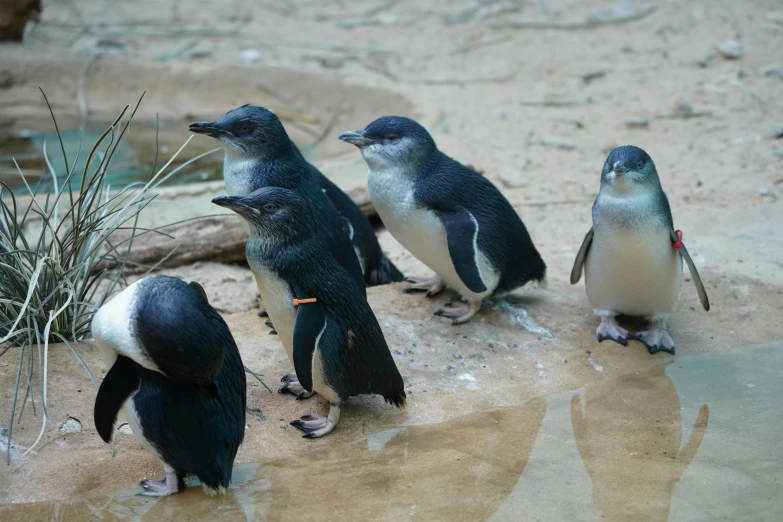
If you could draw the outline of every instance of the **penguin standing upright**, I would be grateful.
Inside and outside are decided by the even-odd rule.
[[[666,319],[678,301],[682,280],[682,262],[686,261],[704,309],[709,310],[709,300],[699,275],[682,240],[681,232],[675,231],[669,202],[662,189],[656,168],[651,157],[643,150],[634,146],[622,146],[611,151],[603,167],[599,194],[592,208],[593,226],[587,234],[577,255],[571,274],[571,284],[579,282],[584,265],[586,293],[595,313],[602,320],[595,333],[599,342],[608,338],[626,346],[629,339],[637,339],[647,346],[650,354],[660,351],[675,353],[675,344],[666,330]],[[633,335],[619,325],[614,317],[619,314],[644,317],[650,320],[650,329]]]
[[[217,139],[225,149],[224,178],[230,195],[243,196],[262,186],[278,186],[291,189],[297,186],[301,177],[309,177],[331,202],[345,222],[345,231],[353,245],[367,287],[403,280],[404,276],[383,253],[372,226],[364,214],[351,198],[325,176],[314,166],[306,161],[297,147],[289,138],[279,118],[265,108],[246,105],[230,111],[217,122],[193,122],[189,128],[191,132],[208,135]],[[341,258],[344,252],[337,252],[337,258],[351,274],[356,269]],[[343,225],[332,219],[324,223],[332,229],[336,230]]]
[[[441,291],[447,284],[460,294],[468,303],[456,303],[435,313],[451,318],[455,325],[470,320],[479,310],[483,299],[512,291],[532,280],[546,283],[546,266],[521,220],[508,201],[490,181],[441,152],[428,132],[418,123],[408,118],[388,116],[375,120],[364,129],[342,133],[339,139],[358,146],[369,167],[368,186],[372,202],[384,224],[396,239],[414,255],[436,273],[435,278],[408,278],[412,284],[405,291],[424,290],[428,297]]]
[[[213,203],[235,211],[248,222],[251,230],[245,254],[263,296],[274,295],[267,303],[267,310],[276,327],[289,359],[296,372],[296,379],[302,393],[318,392],[330,402],[329,416],[307,415],[291,423],[303,432],[306,438],[320,437],[330,432],[338,422],[341,404],[351,396],[362,394],[379,394],[389,403],[403,408],[406,403],[404,384],[384,338],[383,333],[368,303],[343,267],[335,260],[322,236],[318,233],[309,204],[292,190],[266,186],[244,197],[223,196],[213,199]]]
[[[226,323],[209,303],[202,287],[196,282],[186,283],[177,278],[160,275],[136,281],[98,310],[93,319],[92,332],[104,360],[111,366],[98,391],[94,411],[95,428],[106,443],[112,441],[119,412],[123,412],[136,438],[163,463],[166,474],[165,481],[141,480],[144,496],[165,496],[183,489],[185,474],[197,475],[207,493],[224,492],[231,480],[233,463],[245,430],[246,383],[244,370],[237,347]]]

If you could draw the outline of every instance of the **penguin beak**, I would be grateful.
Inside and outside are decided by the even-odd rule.
[[[613,166],[613,170],[615,174],[619,176],[628,172],[629,172],[629,169],[620,161],[616,161]]]
[[[374,143],[374,141],[364,136],[364,130],[354,130],[345,132],[339,135],[339,139],[348,143],[353,144],[360,148],[367,145]]]
[[[194,122],[189,125],[189,131],[196,134],[200,134],[209,136],[215,138],[219,137],[220,134],[222,134],[222,130],[217,126],[217,122]]]
[[[219,196],[212,199],[212,203],[231,210],[243,216],[249,217],[253,215],[260,215],[260,211],[247,204],[242,197],[236,196]]]

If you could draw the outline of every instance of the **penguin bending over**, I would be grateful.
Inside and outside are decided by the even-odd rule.
[[[303,432],[305,438],[316,438],[329,433],[338,422],[341,406],[349,397],[361,394],[379,394],[388,402],[402,408],[406,403],[403,381],[392,357],[380,327],[365,297],[353,283],[345,269],[335,260],[322,236],[318,233],[308,202],[294,192],[283,188],[264,187],[244,197],[223,196],[213,199],[213,203],[234,211],[246,220],[250,227],[250,237],[246,246],[246,257],[290,361],[295,370],[299,385],[305,393],[320,392],[330,403],[329,416],[307,415],[290,423]]]
[[[669,202],[661,186],[657,171],[652,159],[643,149],[633,146],[622,146],[611,151],[603,167],[599,194],[592,208],[593,227],[587,234],[577,255],[571,275],[571,284],[579,282],[584,264],[587,296],[601,322],[596,331],[598,342],[610,339],[626,346],[629,339],[637,339],[647,346],[651,355],[661,350],[675,354],[675,344],[666,330],[666,319],[677,303],[681,287],[683,258],[688,266],[702,305],[708,312],[710,305],[704,286],[679,232],[675,231]],[[632,335],[617,323],[615,316],[619,314],[644,317],[650,320],[650,329]]]
[[[305,160],[298,148],[289,138],[280,120],[271,112],[261,107],[245,105],[230,111],[217,122],[195,122],[190,125],[189,131],[199,134],[206,134],[219,140],[226,152],[224,162],[224,178],[230,195],[244,196],[256,189],[265,186],[296,187],[296,177],[308,176],[331,202],[344,221],[344,229],[352,244],[363,274],[363,285],[374,286],[404,280],[404,276],[383,253],[372,226],[368,219],[351,198],[319,171],[316,167]],[[297,173],[293,175],[284,168],[279,173],[276,168],[291,165],[296,166]],[[356,269],[341,261],[350,274]],[[328,226],[338,228],[337,222],[332,220]],[[281,180],[281,175],[295,179]],[[338,261],[344,253],[339,252]]]
[[[422,290],[429,297],[441,291],[447,284],[459,293],[468,303],[453,303],[435,313],[451,318],[453,324],[465,323],[476,314],[485,298],[509,292],[533,280],[546,284],[546,266],[530,237],[522,221],[508,201],[490,181],[441,152],[428,132],[417,122],[403,117],[387,116],[375,120],[364,129],[342,133],[339,139],[358,146],[369,167],[368,186],[372,202],[384,224],[394,237],[416,257],[436,273],[434,278],[408,278],[411,283],[404,291]]]
[[[165,481],[141,480],[144,496],[166,496],[183,489],[185,474],[197,475],[207,493],[225,492],[231,481],[233,462],[245,431],[246,382],[244,370],[237,347],[226,323],[209,303],[202,287],[196,282],[186,283],[174,277],[159,275],[134,282],[97,311],[92,322],[92,333],[104,360],[110,367],[97,394],[94,410],[94,421],[99,435],[107,443],[113,439],[118,413],[123,412],[136,438],[163,463],[166,474]]]

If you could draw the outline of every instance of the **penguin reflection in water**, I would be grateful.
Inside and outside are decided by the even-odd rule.
[[[572,285],[579,281],[584,266],[587,296],[601,322],[596,331],[598,342],[608,338],[626,346],[629,339],[637,339],[647,346],[650,354],[660,351],[675,353],[675,344],[666,330],[666,319],[678,301],[682,280],[683,258],[688,266],[702,305],[707,312],[710,307],[707,295],[695,266],[682,240],[682,233],[675,230],[668,200],[662,189],[656,168],[651,157],[642,149],[632,146],[622,146],[611,151],[602,169],[600,191],[592,209],[593,226],[587,234],[577,255],[571,275]],[[650,320],[650,329],[632,335],[617,323],[615,316],[619,314],[644,317]]]
[[[368,186],[372,202],[384,224],[394,237],[417,258],[437,274],[431,278],[409,278],[410,285],[404,291],[426,291],[427,298],[438,293],[447,285],[458,292],[467,303],[455,301],[435,313],[452,319],[452,324],[464,323],[475,316],[485,298],[505,294],[533,280],[546,284],[546,266],[521,220],[509,202],[490,181],[441,152],[428,132],[417,122],[404,117],[386,116],[373,121],[363,130],[349,131],[340,135],[340,139],[357,146],[369,167]]]
[[[165,481],[141,480],[144,496],[166,496],[183,489],[185,474],[197,475],[207,493],[225,492],[231,478],[234,459],[244,435],[246,398],[245,374],[237,347],[226,323],[209,303],[202,287],[196,282],[186,283],[177,278],[160,275],[135,282],[98,310],[92,322],[92,332],[104,360],[110,367],[97,394],[94,410],[95,427],[105,443],[113,440],[118,415],[122,410],[136,438],[162,461],[166,474]]]
[[[303,432],[305,438],[316,438],[329,433],[338,423],[341,405],[350,397],[361,394],[378,394],[395,406],[404,407],[406,403],[403,381],[389,350],[378,322],[362,293],[342,266],[336,261],[316,227],[315,220],[307,202],[295,193],[284,188],[264,187],[244,197],[223,196],[213,199],[213,203],[235,211],[250,224],[250,237],[246,246],[246,256],[267,307],[267,311],[275,326],[304,393],[318,392],[330,402],[329,416],[307,415],[290,423]]]

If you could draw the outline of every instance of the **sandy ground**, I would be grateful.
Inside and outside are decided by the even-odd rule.
[[[521,215],[549,267],[549,289],[528,289],[485,309],[475,322],[455,328],[430,315],[440,303],[400,294],[396,286],[372,290],[368,295],[408,385],[412,406],[401,414],[369,398],[354,401],[334,434],[307,447],[287,426],[287,421],[322,404],[319,398],[303,406],[266,392],[251,377],[249,403],[263,412],[248,415],[248,441],[237,458],[243,473],[236,502],[224,511],[249,519],[260,516],[318,518],[317,505],[355,505],[331,511],[348,519],[367,512],[378,517],[451,518],[439,502],[459,497],[460,519],[512,518],[522,510],[544,520],[636,517],[625,497],[650,519],[689,518],[716,516],[775,520],[780,512],[781,444],[758,417],[743,414],[753,402],[740,392],[725,395],[713,380],[726,378],[726,391],[753,383],[753,397],[776,412],[774,372],[780,372],[780,319],[783,308],[783,236],[780,232],[783,189],[783,13],[779,2],[657,1],[654,11],[634,2],[545,1],[417,2],[252,2],[146,2],[108,4],[46,1],[41,23],[31,29],[24,44],[1,46],[2,68],[12,80],[1,92],[0,118],[11,131],[41,125],[40,84],[63,118],[104,120],[147,89],[140,117],[150,122],[158,112],[166,123],[163,140],[170,149],[185,140],[188,121],[211,118],[248,101],[301,115],[285,122],[298,142],[318,144],[318,166],[348,189],[363,185],[364,164],[355,151],[334,137],[388,112],[415,117],[432,131],[443,151],[484,171],[503,191]],[[635,341],[626,348],[594,341],[595,321],[581,285],[568,285],[570,266],[587,229],[603,162],[612,146],[640,145],[654,158],[674,215],[710,295],[714,310],[705,314],[689,281],[669,324],[678,355],[650,357]],[[70,501],[95,490],[106,496],[86,505],[69,504],[73,516],[127,504],[113,493],[160,468],[129,436],[119,441],[114,461],[95,434],[90,420],[93,393],[82,370],[64,352],[50,383],[51,431],[69,415],[80,418],[84,431],[62,436],[31,458],[0,471],[1,502]],[[260,370],[270,386],[287,370],[282,349],[253,314],[259,303],[249,271],[243,267],[202,263],[168,271],[203,283],[215,306],[227,315],[249,367]],[[452,433],[418,468],[403,469],[407,485],[424,493],[416,499],[387,482],[400,469],[397,453],[356,457],[360,465],[345,468],[345,461],[371,445],[371,434],[406,428],[388,435],[396,444],[427,449],[424,440]],[[324,480],[346,480],[362,494],[334,498],[315,486],[311,506],[296,512],[291,490],[306,483],[308,458],[323,461]],[[211,213],[211,190],[194,196],[166,196],[146,218],[151,223]],[[583,426],[569,413],[574,392],[600,411],[626,411],[610,400],[615,389],[636,406],[617,416],[628,421]],[[472,452],[471,471],[448,473],[436,465],[473,442],[519,448],[516,461],[488,449]],[[408,274],[427,272],[383,229],[378,236],[393,261]],[[589,430],[612,432],[624,451],[618,458],[588,459],[614,450],[578,442]],[[14,357],[0,359],[3,398],[0,419],[7,418]],[[25,413],[18,432],[22,446],[34,440],[41,421]],[[748,436],[759,450],[749,453],[732,433],[731,423],[749,423]],[[623,468],[657,480],[646,497],[633,477],[617,478]],[[650,435],[659,421],[674,431],[660,436],[673,444],[665,452]],[[634,448],[658,447],[661,456],[634,465]],[[719,496],[698,486],[710,483],[723,493],[712,510],[697,498]],[[480,432],[484,414],[504,425],[496,434]],[[185,150],[190,156],[209,149],[212,144],[199,136]],[[178,502],[143,506],[151,513],[185,508]],[[635,21],[594,26],[585,21],[635,16]],[[386,486],[400,502],[372,503]],[[732,477],[746,499],[721,487]],[[762,372],[740,382],[737,367]],[[559,469],[574,485],[570,493],[556,477]],[[464,485],[474,484],[484,501],[467,495]],[[50,504],[39,504],[27,513],[49,513]],[[704,384],[699,393],[686,394],[690,382]],[[681,467],[666,458],[680,448]],[[416,477],[448,477],[428,484]],[[765,357],[772,375],[762,378]],[[727,41],[740,42],[739,54]]]

